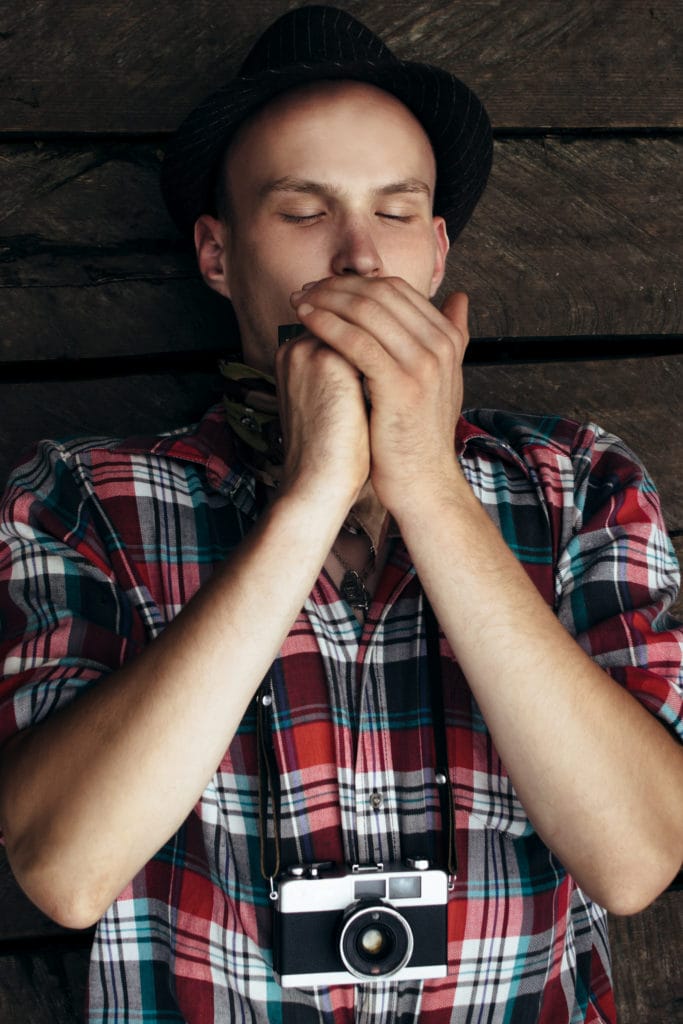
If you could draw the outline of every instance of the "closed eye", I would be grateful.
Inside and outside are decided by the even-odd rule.
[[[388,220],[406,223],[411,221],[413,219],[413,215],[401,215],[378,211],[375,215],[382,218]]]
[[[288,223],[311,223],[320,219],[324,216],[324,212],[313,213],[315,214],[302,215],[283,213],[280,214],[281,218]]]

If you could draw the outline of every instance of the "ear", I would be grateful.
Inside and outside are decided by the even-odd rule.
[[[430,298],[434,296],[438,290],[445,274],[446,260],[450,247],[450,243],[447,232],[445,220],[441,217],[434,217],[433,222],[436,246],[435,264],[431,282]]]
[[[195,223],[194,230],[194,240],[199,268],[203,278],[207,285],[227,298],[230,298],[228,279],[227,238],[228,227],[221,221],[210,215],[206,214],[199,217]]]

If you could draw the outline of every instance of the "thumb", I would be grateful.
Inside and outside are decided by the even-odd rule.
[[[463,292],[452,292],[445,299],[441,308],[442,313],[458,331],[461,335],[463,344],[463,353],[470,339],[468,327],[468,310],[469,302],[467,294]]]

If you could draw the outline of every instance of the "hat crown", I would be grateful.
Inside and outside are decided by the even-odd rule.
[[[397,60],[383,41],[348,13],[335,7],[318,5],[299,8],[286,13],[274,22],[255,43],[240,69],[241,76],[250,77],[269,71],[279,70],[296,65],[313,65],[329,63],[353,63],[367,61],[375,63],[392,62]]]

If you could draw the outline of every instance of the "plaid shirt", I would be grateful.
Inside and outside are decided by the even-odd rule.
[[[539,839],[508,779],[469,687],[442,637],[441,658],[448,748],[456,814],[459,874],[448,904],[448,977],[442,980],[294,989],[281,989],[272,976],[271,907],[259,866],[255,709],[248,712],[212,780],[182,827],[122,893],[99,924],[93,949],[89,993],[89,1022],[272,1021],[330,1024],[396,1022],[513,1024],[614,1021],[606,919]],[[235,463],[221,409],[215,407],[197,428],[151,439],[47,443],[14,474],[4,500],[0,540],[0,740],[44,718],[153,640],[240,541],[259,512],[253,479]],[[421,589],[401,541],[395,546],[362,629],[323,570],[272,671],[274,745],[281,785],[282,862],[399,860],[407,838],[420,836],[426,852],[438,850],[441,837]],[[665,612],[677,589],[677,569],[652,484],[624,444],[595,428],[560,420],[481,411],[467,413],[458,426],[458,457],[474,491],[545,599],[585,650],[669,728],[681,735],[682,633]]]

